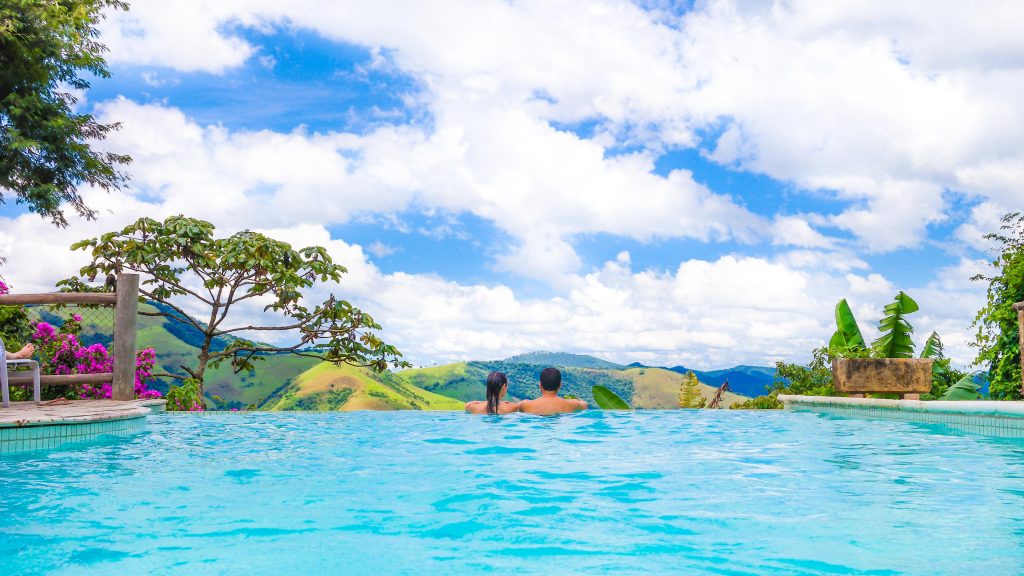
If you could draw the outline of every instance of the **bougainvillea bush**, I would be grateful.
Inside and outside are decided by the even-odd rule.
[[[41,321],[33,324],[33,331],[30,340],[36,347],[36,357],[39,361],[41,372],[45,374],[90,374],[110,372],[113,370],[113,358],[105,346],[99,343],[86,346],[81,343],[78,337],[81,327],[82,317],[73,313],[59,329],[48,323]],[[149,347],[137,352],[134,391],[137,398],[160,398],[159,391],[147,388],[153,379],[152,372],[155,362],[155,351]],[[87,384],[79,387],[69,387],[65,396],[94,399],[109,399],[112,395],[111,382],[94,385]]]

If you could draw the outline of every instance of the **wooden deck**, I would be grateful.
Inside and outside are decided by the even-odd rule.
[[[10,408],[0,408],[0,428],[13,427],[86,423],[142,417],[152,413],[153,409],[161,410],[165,400],[150,400],[117,401],[111,400],[74,400],[64,404],[51,404],[43,403],[38,405],[33,402],[12,402]]]

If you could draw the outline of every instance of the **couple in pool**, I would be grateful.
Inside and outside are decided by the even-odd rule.
[[[507,393],[508,383],[506,375],[497,371],[489,373],[486,384],[486,400],[466,403],[466,411],[475,414],[506,414],[514,412],[521,412],[540,415],[549,415],[586,409],[588,405],[585,401],[559,397],[558,392],[561,386],[561,372],[554,367],[544,368],[540,375],[540,396],[532,400],[523,400],[517,403],[502,400]]]

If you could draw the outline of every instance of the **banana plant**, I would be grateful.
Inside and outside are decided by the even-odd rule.
[[[854,349],[858,348],[865,349],[866,345],[858,324],[846,299],[844,298],[837,303],[835,310],[835,317],[837,329],[831,338],[829,344],[829,348],[843,350]]]
[[[939,399],[942,400],[955,400],[959,401],[966,400],[977,400],[981,398],[981,392],[980,387],[974,380],[976,373],[969,373],[964,376],[957,382],[951,386]]]
[[[933,331],[927,340],[924,348],[920,356],[922,359],[929,358],[933,360],[932,381],[934,385],[942,382],[944,377],[948,371],[945,360],[943,344],[937,332]]]
[[[623,400],[619,396],[609,389],[603,386],[597,385],[592,387],[592,391],[595,402],[601,409],[608,410],[630,410],[631,408],[628,403]]]
[[[910,336],[913,332],[913,328],[907,320],[906,316],[919,310],[919,305],[910,297],[901,291],[896,296],[893,302],[885,306],[884,310],[886,315],[879,323],[879,330],[883,335],[871,344],[876,356],[883,358],[912,358],[914,354],[914,344]]]

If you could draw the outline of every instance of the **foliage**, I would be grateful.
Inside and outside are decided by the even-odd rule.
[[[985,239],[997,245],[999,253],[991,263],[991,275],[979,274],[971,280],[988,282],[986,303],[978,313],[972,326],[977,329],[974,345],[979,351],[974,363],[985,368],[989,371],[989,394],[993,399],[1016,400],[1023,399],[1018,332],[1019,328],[1017,314],[1012,308],[1014,303],[1024,301],[1024,212],[1014,212],[1004,216],[999,232],[986,235]]]
[[[45,374],[95,374],[113,372],[113,358],[104,345],[97,343],[87,346],[83,345],[78,337],[83,319],[77,314],[70,314],[59,329],[46,322],[41,321],[33,325],[33,331],[30,340],[36,347],[35,357],[39,362],[41,372]],[[155,360],[155,351],[150,347],[137,352],[134,389],[135,398],[158,398],[160,393],[147,387],[152,380],[152,372]],[[94,385],[89,384],[73,387],[65,387],[65,397],[103,399],[112,397],[112,385],[108,382]],[[57,391],[47,389],[46,396],[57,395]]]
[[[603,410],[628,410],[632,408],[626,402],[613,392],[604,386],[597,385],[592,387],[592,393],[596,404]]]
[[[683,376],[680,384],[679,397],[679,407],[684,409],[699,408],[701,403],[704,399],[701,393],[699,380],[692,371]]]
[[[32,332],[28,315],[23,306],[0,306],[0,335],[7,350],[16,351],[29,340]],[[0,294],[9,294],[9,288],[6,283],[0,280]]]
[[[977,400],[981,398],[981,392],[980,387],[975,381],[975,373],[964,374],[956,383],[954,383],[938,398],[942,400]]]
[[[896,296],[893,302],[885,306],[884,310],[886,315],[879,323],[879,330],[883,335],[871,345],[877,358],[912,358],[914,354],[914,345],[910,336],[913,332],[913,328],[904,317],[919,310],[918,304],[901,290]]]
[[[165,409],[169,411],[203,411],[205,406],[205,402],[201,401],[200,386],[197,380],[190,378],[184,380],[179,386],[171,386],[166,395],[166,404]]]
[[[119,0],[8,0],[0,6],[0,203],[5,191],[13,191],[19,203],[27,203],[29,210],[51,219],[56,226],[67,226],[67,221],[62,209],[64,203],[70,204],[78,214],[91,219],[96,213],[85,205],[76,188],[83,184],[107,190],[121,188],[127,179],[117,168],[131,161],[128,156],[93,150],[90,144],[103,139],[120,125],[99,123],[92,115],[75,113],[77,98],[71,91],[86,91],[90,86],[88,77],[110,77],[103,55],[106,49],[98,40],[97,24],[106,8],[127,9],[127,5]]]
[[[835,310],[835,317],[837,329],[830,340],[829,347],[837,349],[865,348],[866,344],[852,311],[846,299],[842,299],[837,304]]]
[[[308,307],[303,297],[320,283],[339,282],[346,268],[333,262],[325,248],[316,246],[295,250],[288,244],[248,230],[217,239],[212,223],[182,216],[171,216],[162,222],[143,217],[121,230],[76,243],[71,249],[88,251],[93,259],[79,271],[88,282],[126,270],[140,273],[144,279],[140,288],[141,297],[164,305],[155,312],[139,312],[190,325],[204,335],[195,366],[180,366],[185,374],[168,372],[162,376],[195,380],[203,402],[205,371],[227,361],[235,372],[251,371],[266,353],[286,353],[317,358],[337,364],[351,364],[385,371],[389,365],[407,366],[396,347],[385,343],[374,333],[381,327],[367,314],[346,301],[330,297],[322,303]],[[283,324],[272,323],[228,326],[225,322],[234,306],[251,299],[269,302],[263,309],[283,317]],[[238,334],[293,332],[299,340],[291,345],[279,346],[238,338]],[[210,312],[207,323],[194,319],[182,309],[181,299]],[[78,276],[58,283],[67,290],[83,290],[89,288]],[[223,350],[213,346],[218,338],[232,337]]]
[[[832,379],[831,364],[836,357],[863,357],[867,351],[854,349],[838,350],[823,347],[813,350],[811,361],[807,366],[781,362],[776,363],[776,378],[765,396],[757,397],[731,407],[738,409],[781,409],[784,405],[776,398],[780,394],[823,396],[831,396],[835,395]]]
[[[920,358],[929,358],[933,359],[932,380],[932,388],[928,394],[923,395],[922,399],[930,400],[940,397],[955,383],[963,377],[964,373],[951,367],[950,360],[944,356],[944,346],[938,334],[934,332],[929,336]]]

